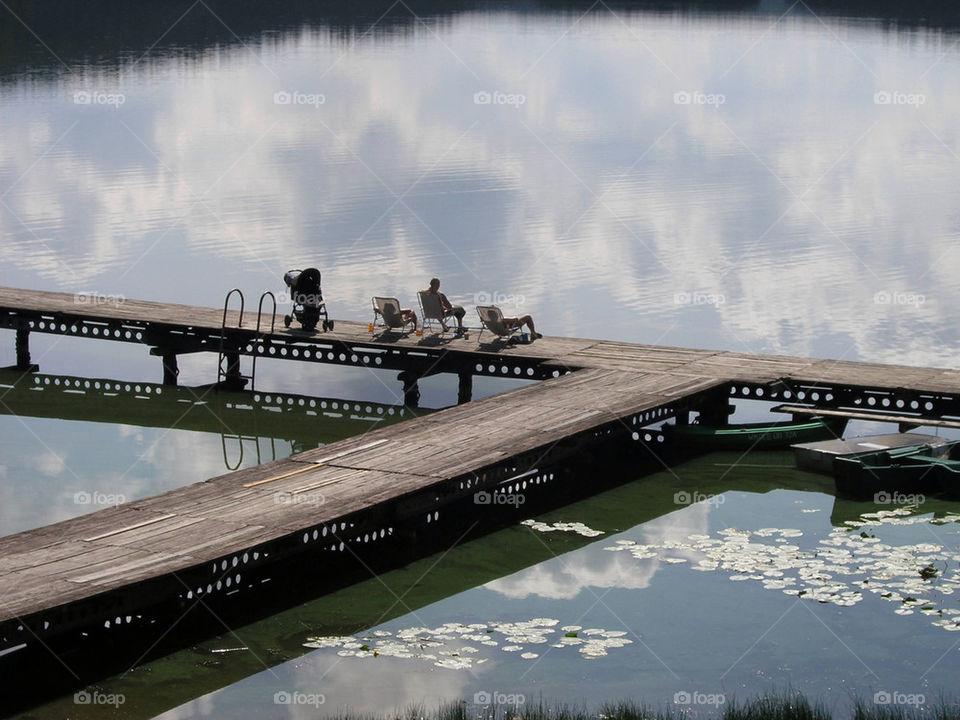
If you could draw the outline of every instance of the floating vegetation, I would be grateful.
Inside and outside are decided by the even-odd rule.
[[[751,531],[730,528],[719,531],[716,538],[706,535],[690,535],[685,542],[672,541],[659,544],[640,544],[631,540],[619,540],[604,550],[627,553],[640,560],[655,558],[668,563],[684,562],[688,559],[675,557],[677,553],[701,555],[691,569],[706,572],[719,570],[729,572],[731,581],[757,581],[770,590],[779,590],[788,595],[840,606],[852,606],[862,601],[866,591],[897,604],[896,615],[911,615],[917,612],[935,617],[931,624],[949,631],[960,631],[960,610],[938,606],[938,601],[960,589],[960,576],[937,569],[960,564],[960,554],[930,542],[901,545],[886,544],[874,531],[884,526],[930,523],[941,524],[960,521],[960,515],[952,514],[937,520],[912,515],[909,507],[863,514],[860,521],[847,521],[848,528],[835,528],[812,549],[803,549],[790,541],[803,535],[800,530],[768,528]],[[850,532],[868,526],[872,531]]]
[[[534,660],[542,655],[527,648],[532,645],[547,645],[559,649],[575,647],[582,657],[590,659],[606,656],[610,649],[622,647],[632,643],[625,630],[609,630],[568,625],[558,629],[559,619],[535,618],[527,621],[466,624],[450,622],[436,628],[416,627],[399,630],[395,634],[380,629],[361,637],[349,636],[311,637],[303,646],[311,648],[337,648],[339,657],[371,658],[388,657],[429,661],[439,667],[451,669],[467,669],[490,660],[492,654],[497,652],[516,653],[524,660]]]
[[[605,534],[603,531],[595,530],[579,522],[566,523],[562,522],[556,522],[549,524],[531,519],[521,521],[520,524],[531,528],[532,530],[540,532],[572,532],[587,537],[596,537]]]

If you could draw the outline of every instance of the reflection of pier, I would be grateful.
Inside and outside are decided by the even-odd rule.
[[[653,346],[570,338],[544,338],[530,345],[478,344],[477,339],[372,335],[365,324],[336,320],[336,331],[324,333],[284,329],[256,332],[281,323],[255,323],[217,309],[134,301],[77,305],[72,295],[0,288],[0,327],[16,330],[17,366],[30,370],[29,334],[42,332],[149,345],[164,361],[166,380],[175,380],[175,356],[190,352],[221,352],[238,379],[241,356],[348,365],[401,372],[408,398],[414,395],[417,378],[441,372],[459,375],[461,400],[467,400],[473,374],[543,381],[286,458],[0,540],[0,651],[38,645],[68,650],[101,636],[166,628],[195,605],[220,613],[254,595],[266,580],[301,576],[305,567],[320,573],[337,573],[359,556],[368,566],[381,565],[402,549],[422,547],[465,530],[490,525],[519,493],[526,498],[553,497],[569,482],[594,487],[590,472],[571,475],[569,468],[594,458],[593,475],[601,460],[633,454],[661,466],[670,449],[657,425],[670,418],[686,423],[690,410],[715,423],[726,421],[731,398],[788,402],[793,406],[906,416],[908,420],[960,418],[960,372]]]
[[[11,415],[177,429],[217,434],[223,438],[227,468],[240,464],[236,455],[252,442],[258,448],[260,439],[290,441],[292,452],[299,452],[360,434],[414,416],[414,411],[402,406],[315,397],[286,393],[244,392],[215,392],[209,387],[172,387],[159,384],[57,375],[28,374],[0,370],[0,415]]]

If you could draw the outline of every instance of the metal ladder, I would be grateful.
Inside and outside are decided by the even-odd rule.
[[[271,321],[269,331],[271,336],[275,329],[277,303],[275,295],[270,291],[263,292],[259,299],[257,321],[254,336],[251,342],[252,358],[251,370],[249,375],[243,375],[240,371],[239,351],[231,351],[225,348],[225,344],[228,327],[227,319],[230,300],[235,292],[240,298],[240,308],[237,328],[243,328],[243,316],[245,304],[244,296],[240,288],[232,288],[225,297],[219,345],[218,370],[217,388],[226,387],[230,384],[249,379],[251,391],[255,389],[255,379],[257,358],[259,354],[263,354],[265,345],[262,327],[262,319],[264,301],[268,296],[272,303]]]

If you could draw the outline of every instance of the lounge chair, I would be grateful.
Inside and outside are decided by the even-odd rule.
[[[450,311],[445,311],[438,295],[428,292],[420,291],[418,294],[419,301],[422,313],[422,324],[425,330],[429,322],[432,327],[440,326],[439,332],[442,335],[452,330],[456,335],[457,327],[456,319]],[[453,328],[446,326],[449,319],[453,322]]]
[[[372,300],[374,315],[374,321],[373,325],[375,329],[379,326],[383,328],[381,334],[399,330],[402,334],[406,325],[412,325],[415,331],[417,325],[413,319],[404,320],[401,314],[401,307],[398,298],[377,297],[373,297]]]
[[[521,325],[509,329],[504,321],[503,313],[498,306],[477,306],[477,310],[482,327],[478,341],[484,330],[488,330],[498,337],[499,339],[508,340],[512,338],[514,334],[519,333],[524,336]]]

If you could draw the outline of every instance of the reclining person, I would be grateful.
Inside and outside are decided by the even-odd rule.
[[[543,337],[542,335],[535,330],[534,322],[531,315],[528,314],[520,317],[504,317],[503,322],[506,328],[511,330],[515,328],[520,327],[525,324],[530,330],[530,342]]]

